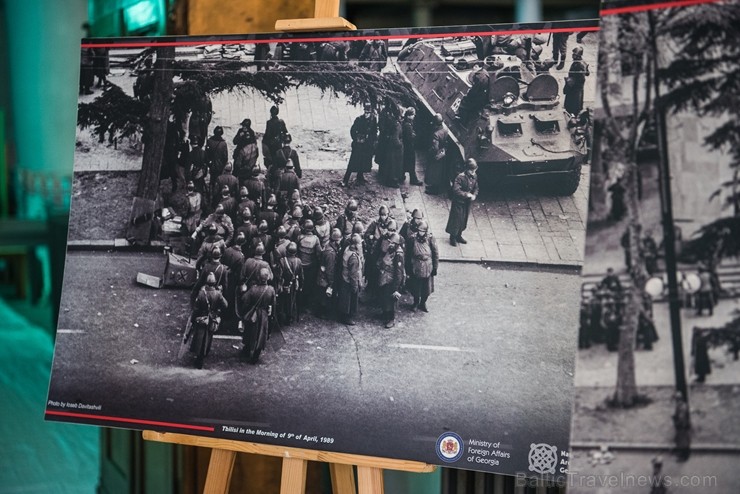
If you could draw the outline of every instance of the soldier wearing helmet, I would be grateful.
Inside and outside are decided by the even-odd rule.
[[[220,246],[213,246],[209,252],[207,260],[204,261],[200,270],[198,278],[191,292],[191,304],[194,304],[200,290],[206,283],[207,277],[211,274],[215,275],[216,285],[221,292],[228,290],[228,267],[221,263],[222,251]]]
[[[347,325],[355,325],[354,318],[357,312],[360,292],[364,283],[363,275],[364,267],[364,257],[362,251],[362,238],[360,234],[355,233],[350,236],[349,244],[342,255],[341,269],[338,279],[338,299],[337,308],[341,322]]]
[[[252,169],[258,168],[257,161],[259,154],[259,148],[255,131],[251,127],[251,119],[244,119],[236,135],[233,140],[235,147],[233,156],[234,162],[235,174],[242,179],[248,177]]]
[[[260,176],[260,171],[259,167],[252,168],[252,175],[241,181],[241,185],[247,188],[249,198],[254,201],[258,210],[264,209],[267,199],[267,187],[264,180]]]
[[[301,232],[301,222],[303,218],[303,212],[300,206],[296,205],[290,213],[290,216],[283,224],[286,230],[287,236],[291,241],[297,241],[298,237]]]
[[[573,116],[577,116],[583,109],[584,89],[586,77],[590,75],[589,66],[583,59],[583,47],[577,46],[572,50],[573,62],[569,69],[568,75],[565,80],[565,84],[563,90],[565,97],[563,105],[565,110]]]
[[[243,232],[239,232],[235,237],[234,244],[226,249],[221,256],[221,263],[228,268],[227,287],[224,292],[224,294],[231,307],[235,307],[236,288],[239,284],[242,265],[245,259],[245,255],[242,249],[246,243],[246,237]]]
[[[244,260],[241,269],[240,282],[250,287],[258,282],[258,274],[261,269],[265,268],[270,272],[269,280],[273,279],[272,271],[267,261],[263,259],[265,252],[265,246],[261,242],[256,245],[254,252],[254,256]]]
[[[399,234],[393,232],[387,240],[387,248],[381,253],[376,262],[378,275],[377,280],[382,312],[382,319],[386,328],[392,328],[395,324],[395,315],[398,301],[401,296],[400,292],[406,280],[404,252],[402,245],[402,240]]]
[[[434,290],[434,278],[437,274],[439,258],[436,240],[428,230],[428,223],[422,219],[418,224],[416,233],[406,241],[406,272],[408,277],[407,286],[414,299],[412,310],[419,309],[428,313],[426,302],[429,296]]]
[[[358,210],[358,203],[354,198],[348,201],[343,214],[337,217],[334,227],[339,229],[345,239],[348,239],[352,233],[355,223],[359,221],[357,212]]]
[[[283,143],[283,136],[289,133],[284,121],[278,117],[279,113],[279,108],[273,104],[270,110],[271,117],[266,123],[265,131],[262,142],[265,165],[268,169],[273,164],[276,153]]]
[[[256,340],[260,334],[264,335],[263,345],[270,331],[270,320],[277,303],[275,289],[269,283],[271,276],[270,268],[260,268],[256,276],[258,282],[249,288],[239,297],[236,312],[241,321],[244,332],[242,337],[244,357],[250,359],[250,363],[255,363],[262,348],[258,347],[254,353],[250,355],[249,351],[261,342]]]
[[[295,242],[290,242],[286,250],[287,255],[280,260],[277,276],[278,302],[279,309],[278,314],[282,324],[289,324],[299,319],[298,304],[299,293],[303,290],[304,282],[304,273],[301,261],[297,256],[298,251],[298,247]]]
[[[236,217],[237,205],[236,199],[232,195],[230,190],[228,186],[224,185],[221,191],[221,197],[219,201],[219,205],[223,206],[224,212],[227,215],[232,219],[232,225]]]
[[[226,245],[230,243],[234,233],[234,227],[230,217],[226,215],[222,204],[218,204],[215,209],[196,229],[190,238],[196,239],[198,235],[204,230],[208,231],[210,225],[215,224],[217,228],[217,235],[225,241]]]
[[[275,239],[275,244],[270,255],[270,263],[274,271],[277,271],[279,265],[280,259],[287,256],[287,248],[291,241],[287,237],[287,232],[284,226],[280,225],[276,230]]]
[[[205,153],[203,147],[202,148],[203,143],[200,136],[196,135],[191,137],[190,141],[191,147],[188,157],[187,178],[194,183],[194,188],[200,193],[205,193],[206,189],[205,177],[208,175],[208,168],[206,162]]]
[[[387,205],[380,205],[378,212],[378,218],[371,222],[364,234],[364,243],[366,255],[366,275],[368,282],[368,290],[372,296],[377,295],[377,278],[378,274],[377,263],[378,259],[382,256],[381,247],[382,240],[387,237],[389,229],[388,228],[391,223],[395,223],[391,217]]]
[[[455,246],[459,243],[466,244],[467,242],[462,236],[462,232],[466,229],[472,204],[477,197],[479,190],[477,174],[477,162],[471,158],[466,161],[466,170],[456,177],[453,185],[450,211],[446,228],[446,232],[450,235],[450,245]]]
[[[266,221],[268,225],[268,232],[275,232],[278,226],[281,224],[280,217],[276,210],[277,204],[277,200],[274,195],[270,195],[267,201],[266,209],[262,211],[258,214],[258,221]]]
[[[405,110],[402,126],[403,156],[403,178],[405,181],[405,174],[409,173],[410,185],[418,186],[423,184],[418,178],[416,174],[416,140],[417,138],[414,124],[414,120],[416,115],[416,111],[413,106]]]
[[[377,242],[384,237],[387,232],[388,224],[393,220],[390,215],[389,208],[385,205],[380,205],[378,212],[378,218],[372,221],[365,232],[365,241],[368,246],[368,249],[372,252],[376,246]]]
[[[413,211],[410,217],[403,225],[399,233],[406,242],[411,236],[415,235],[419,222],[424,219],[424,212],[416,207]]]
[[[203,205],[202,194],[196,190],[194,182],[192,180],[187,183],[186,187],[187,191],[186,195],[187,201],[187,209],[183,217],[183,224],[188,233],[192,235],[196,230],[198,222],[201,220]]]
[[[211,177],[218,177],[222,173],[224,168],[228,161],[228,146],[223,137],[223,128],[220,126],[216,126],[213,131],[213,135],[207,139],[205,150],[205,158]]]
[[[214,248],[218,248],[221,252],[226,249],[226,243],[219,234],[219,227],[214,221],[205,225],[206,236],[203,241],[198,252],[196,264],[196,269],[200,270],[205,262],[211,254]]]
[[[428,163],[426,168],[425,179],[426,187],[425,192],[429,194],[438,194],[445,191],[447,187],[446,179],[447,175],[448,161],[447,157],[448,135],[443,125],[443,119],[441,114],[437,113],[434,118],[431,145],[431,159]]]
[[[336,228],[331,231],[329,239],[321,254],[319,272],[317,278],[317,286],[321,289],[317,295],[318,299],[317,315],[322,318],[328,317],[333,303],[336,297],[335,287],[337,282],[336,273],[337,262],[341,255],[342,233]]]
[[[214,209],[222,198],[222,193],[224,185],[228,187],[230,196],[235,196],[236,192],[239,188],[239,181],[232,173],[233,166],[231,163],[227,163],[224,168],[222,174],[214,178],[212,181],[211,198],[212,196],[211,204]]]
[[[314,224],[314,231],[320,242],[322,250],[323,250],[330,240],[331,225],[325,216],[323,210],[320,206],[316,206],[313,211],[313,215],[312,216]]]
[[[298,256],[301,262],[303,268],[306,291],[304,290],[299,301],[299,306],[302,311],[313,303],[312,297],[315,293],[314,289],[318,272],[321,253],[321,247],[320,242],[314,231],[314,225],[312,219],[305,219],[303,226],[303,232],[297,238]]]
[[[294,170],[293,165],[291,160],[288,160],[284,171],[280,177],[278,188],[278,197],[286,204],[288,203],[288,199],[294,190],[300,191],[300,184],[299,179]]]
[[[253,239],[259,235],[257,226],[252,221],[250,212],[246,207],[241,215],[243,222],[236,230],[236,235],[242,234],[245,238],[245,242],[242,247],[242,251],[245,257],[251,257],[253,254]]]
[[[253,246],[253,250],[256,250],[257,244],[261,243],[265,249],[265,253],[269,253],[273,248],[273,237],[269,232],[269,228],[267,222],[263,219],[259,224],[257,228],[257,235],[253,238],[252,242]]]
[[[213,335],[219,328],[221,320],[220,315],[227,310],[229,305],[219,289],[217,277],[214,273],[208,273],[203,279],[203,283],[191,300],[193,309],[190,318],[190,331],[186,334],[185,341],[191,340],[189,350],[197,355],[196,364],[200,369],[203,365],[203,358],[209,353]]]
[[[239,202],[237,206],[237,216],[235,224],[237,227],[244,223],[245,217],[244,213],[246,209],[248,211],[248,215],[250,220],[254,220],[254,215],[257,211],[257,207],[255,202],[249,197],[249,193],[248,189],[244,185],[240,189],[240,198]]]
[[[362,184],[366,183],[363,173],[369,173],[372,168],[372,161],[378,136],[378,122],[370,103],[365,103],[364,108],[364,113],[356,118],[350,130],[350,134],[352,139],[352,146],[351,153],[346,172],[341,183],[342,186],[347,187],[352,173],[357,173],[356,184]]]
[[[302,173],[299,156],[296,150],[292,148],[291,144],[292,142],[292,137],[290,134],[286,133],[283,137],[282,147],[276,152],[273,167],[286,168],[288,167],[288,161],[292,164],[294,171],[298,178],[302,178]]]

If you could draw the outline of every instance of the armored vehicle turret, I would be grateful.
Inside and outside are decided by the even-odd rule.
[[[568,114],[561,105],[560,96],[562,92],[558,80],[548,72],[551,64],[522,56],[527,50],[520,50],[515,54],[500,53],[491,55],[482,60],[478,58],[479,50],[472,41],[439,38],[409,44],[399,53],[396,63],[398,71],[406,78],[432,115],[440,114],[452,142],[460,152],[459,160],[474,158],[482,169],[493,174],[516,177],[546,177],[548,186],[555,194],[568,195],[575,193],[580,181],[581,166],[587,156],[586,127],[588,118]]]

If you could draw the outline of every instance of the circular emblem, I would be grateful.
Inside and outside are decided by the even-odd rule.
[[[542,443],[537,444],[533,443],[530,446],[530,451],[528,456],[529,464],[529,470],[541,474],[549,473],[551,474],[555,474],[555,468],[557,464],[557,447]]]
[[[449,432],[441,435],[436,442],[436,450],[437,454],[442,461],[449,463],[457,461],[461,458],[463,453],[462,440],[460,436],[453,432]]]

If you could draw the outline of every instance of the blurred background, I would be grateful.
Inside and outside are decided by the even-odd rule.
[[[64,0],[0,0],[0,322],[0,394],[5,399],[0,414],[0,493],[187,493],[202,490],[209,451],[143,442],[138,432],[43,422],[44,412],[63,271],[74,152],[79,61],[79,39],[85,37],[158,36],[172,34],[222,34],[272,31],[276,19],[312,16],[314,0]],[[587,18],[598,16],[598,0],[344,0],[341,14],[360,28],[524,22]],[[453,494],[499,492],[549,492],[557,489],[545,486],[514,489],[513,479],[440,468],[435,474],[420,475],[386,472],[385,480],[387,493]],[[241,454],[238,458],[231,492],[279,492],[280,461]],[[310,465],[308,493],[331,492],[326,465]]]

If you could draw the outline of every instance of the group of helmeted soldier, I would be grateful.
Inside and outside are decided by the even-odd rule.
[[[249,120],[244,120],[232,140],[234,148],[231,156],[221,128],[216,126],[202,153],[202,172],[197,165],[186,168],[188,211],[183,217],[183,226],[190,235],[198,276],[191,293],[192,321],[203,312],[212,312],[212,321],[221,318],[239,320],[246,333],[257,325],[290,325],[309,309],[321,317],[336,317],[347,325],[354,325],[360,296],[363,292],[381,307],[381,320],[386,327],[394,326],[396,310],[402,291],[409,291],[414,298],[413,309],[426,311],[438,265],[437,245],[420,211],[415,211],[400,231],[387,206],[380,206],[377,218],[366,227],[359,217],[357,200],[350,200],[342,214],[330,221],[319,205],[306,203],[301,196],[301,172],[299,155],[291,146],[291,137],[277,107],[273,106],[260,147]],[[267,171],[257,163],[261,151]]]

